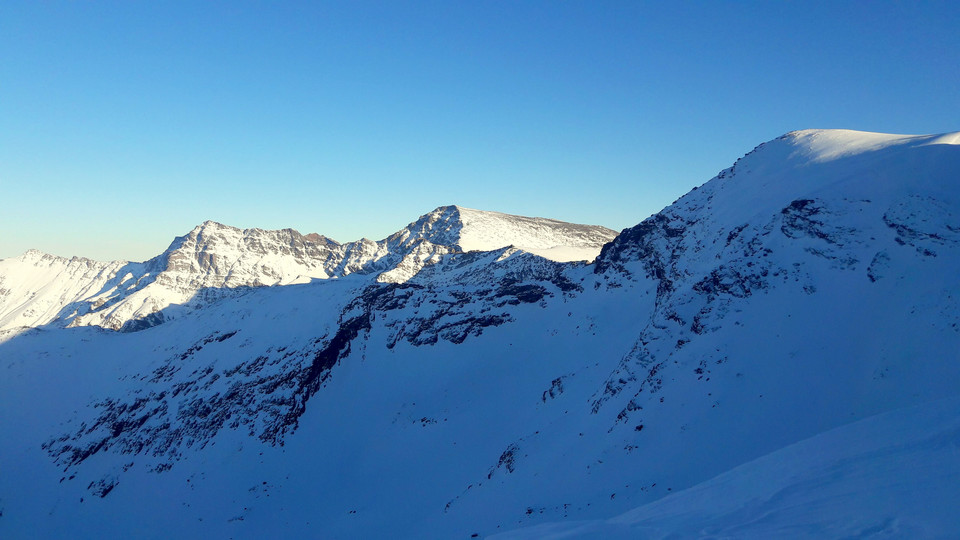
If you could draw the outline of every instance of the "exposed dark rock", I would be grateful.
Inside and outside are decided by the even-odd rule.
[[[501,469],[505,470],[508,474],[514,472],[519,446],[515,443],[508,446],[500,456],[497,463],[490,471],[487,476],[488,479],[491,479],[495,471]]]
[[[106,497],[117,485],[117,480],[111,476],[105,476],[99,480],[92,482],[88,485],[88,490],[95,496],[102,498]]]

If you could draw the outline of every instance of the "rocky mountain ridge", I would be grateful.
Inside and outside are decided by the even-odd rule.
[[[550,259],[551,254],[584,254],[591,260],[616,233],[605,228],[447,206],[431,212],[380,242],[364,239],[343,244],[317,234],[303,235],[292,229],[272,231],[260,229],[239,229],[208,220],[177,239],[160,255],[143,263],[122,262],[102,263],[80,258],[67,259],[31,251],[19,257],[0,261],[0,329],[58,323],[74,326],[92,325],[112,329],[137,330],[160,323],[167,318],[254,287],[306,283],[318,279],[339,278],[354,274],[375,275],[378,281],[397,283],[406,281],[447,254],[475,250],[490,250],[513,245],[528,245]],[[180,306],[163,312],[169,306]]]

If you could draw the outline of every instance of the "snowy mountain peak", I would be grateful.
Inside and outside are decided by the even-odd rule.
[[[13,260],[26,262],[29,261],[36,261],[41,259],[45,257],[57,257],[57,256],[45,253],[39,250],[30,248],[21,254],[17,256],[5,259],[9,261],[13,261]]]
[[[791,132],[780,138],[796,148],[796,156],[815,162],[821,162],[897,146],[915,147],[931,145],[960,145],[960,132],[929,135],[902,135],[839,129],[810,129]]]
[[[408,233],[410,238],[423,238],[435,244],[452,247],[459,251],[487,251],[512,246],[557,261],[593,260],[603,245],[616,237],[617,232],[601,226],[575,224],[546,218],[521,216],[489,211],[477,210],[455,205],[440,207],[420,218],[398,234]]]
[[[611,268],[644,274],[660,281],[661,292],[668,291],[676,281],[714,266],[714,260],[728,261],[724,272],[756,277],[759,267],[734,268],[731,261],[736,248],[749,241],[746,251],[751,254],[762,248],[772,253],[782,248],[773,244],[779,239],[810,239],[813,244],[804,247],[828,260],[841,261],[851,266],[887,256],[878,251],[866,253],[862,247],[874,240],[863,232],[880,225],[874,239],[897,232],[899,245],[909,245],[924,253],[936,253],[938,248],[925,240],[954,241],[960,228],[960,215],[951,210],[960,202],[960,186],[953,171],[960,170],[960,146],[956,145],[957,135],[893,135],[845,130],[804,130],[789,133],[760,145],[704,185],[684,195],[672,205],[622,233],[602,250],[595,269],[600,274]]]
[[[236,227],[232,227],[213,220],[206,220],[195,227],[193,230],[199,232],[204,230],[208,228],[216,229],[217,228],[225,228],[236,229]]]
[[[398,242],[403,245],[407,245],[418,240],[425,240],[437,245],[441,245],[460,250],[459,240],[463,225],[460,215],[460,209],[456,206],[442,206],[422,216],[417,220],[388,238],[388,242]]]
[[[35,249],[29,249],[22,254],[17,258],[24,259],[34,259],[42,257],[48,255],[39,250]]]

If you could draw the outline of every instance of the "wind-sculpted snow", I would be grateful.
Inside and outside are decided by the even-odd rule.
[[[911,476],[878,455],[945,457],[942,445],[905,453],[886,437],[871,455],[871,429],[844,426],[879,414],[957,396],[960,367],[960,150],[953,135],[915,137],[805,130],[765,143],[698,189],[609,242],[594,263],[549,261],[516,246],[470,251],[468,209],[444,206],[394,236],[379,259],[380,243],[365,241],[331,268],[340,277],[272,287],[256,286],[235,272],[231,288],[221,287],[228,251],[260,233],[217,227],[177,244],[194,279],[196,306],[169,304],[133,333],[54,325],[0,335],[0,407],[21,414],[0,416],[0,463],[17,463],[0,476],[0,536],[103,536],[130,536],[148,528],[166,536],[261,537],[277,533],[306,537],[474,537],[548,523],[531,534],[585,531],[678,534],[856,534],[936,531],[960,496],[949,482],[930,483],[929,468],[915,486],[947,501],[923,518],[876,511],[863,526],[852,526],[861,508],[840,492],[848,485],[911,490]],[[795,487],[826,487],[839,505],[828,514],[802,513],[804,530],[764,528],[766,509],[781,517],[791,501],[819,508],[822,501]],[[919,420],[908,441],[946,441],[953,428],[932,415]],[[852,451],[817,463],[800,458],[817,444],[841,443]],[[745,479],[768,477],[813,480],[781,483],[781,495],[752,490]],[[731,479],[740,486],[730,501],[757,504],[738,514],[716,496]],[[100,289],[146,291],[145,281],[106,279]],[[302,237],[320,246],[306,249],[340,249],[330,240]],[[679,512],[692,500],[696,514]]]

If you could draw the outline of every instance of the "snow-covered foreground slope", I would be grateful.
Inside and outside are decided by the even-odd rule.
[[[951,538],[960,530],[960,513],[955,512],[960,482],[960,400],[956,397],[885,413],[836,428],[737,467],[703,483],[607,520],[544,524],[496,536],[500,540],[534,538],[713,538]]]
[[[339,538],[484,536],[545,523],[564,531],[566,521],[600,522],[692,488],[743,465],[820,434],[885,412],[956,397],[960,362],[960,149],[954,135],[907,137],[836,131],[795,132],[760,146],[717,177],[606,245],[594,264],[555,262],[512,248],[470,252],[461,244],[403,279],[390,281],[373,272],[274,287],[245,287],[174,316],[134,333],[54,325],[0,335],[0,431],[0,463],[14,463],[0,477],[0,536],[163,537],[178,535],[253,538],[274,535]],[[438,238],[449,221],[425,216],[394,240]],[[815,478],[827,462],[796,462],[777,485],[790,486],[790,477]],[[735,530],[737,516],[716,505],[699,516],[719,516],[725,531]],[[854,506],[825,516],[825,531],[857,510]],[[929,424],[931,437],[952,427],[953,417]],[[939,517],[909,522],[909,528],[952,523]],[[869,446],[857,446],[836,458],[866,456]],[[944,500],[960,501],[960,490],[945,489]],[[878,473],[876,486],[902,472]],[[672,532],[666,516],[655,530]],[[878,453],[891,439],[876,439]]]
[[[404,282],[445,254],[476,250],[492,250],[512,245],[557,261],[593,260],[603,244],[615,238],[616,232],[599,226],[583,225],[447,206],[438,208],[384,240],[376,242],[365,239],[343,244],[317,234],[303,235],[294,230],[238,229],[207,220],[184,236],[176,238],[166,251],[145,263],[102,263],[76,257],[68,259],[30,251],[19,257],[0,261],[0,330],[54,323],[72,326],[94,325],[112,329],[136,330],[149,327],[249,287],[284,285],[359,274],[376,274],[381,282]]]

